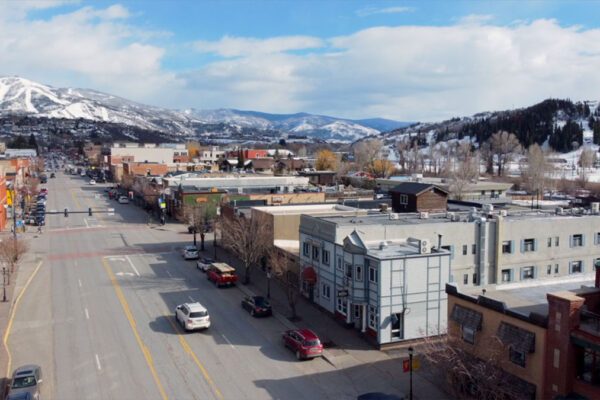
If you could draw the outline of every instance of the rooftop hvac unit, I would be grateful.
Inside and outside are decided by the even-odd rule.
[[[429,213],[427,212],[420,212],[419,217],[421,219],[428,219],[429,217]]]
[[[557,207],[555,210],[556,214],[558,215],[562,215],[563,213],[563,208],[561,207]]]
[[[390,219],[393,220],[398,220],[399,218],[399,214],[397,213],[390,213],[389,216]]]
[[[500,216],[505,217],[509,214],[508,213],[507,210],[500,210]]]
[[[381,250],[382,250],[388,247],[387,242],[383,241],[381,243],[380,241],[379,248]]]
[[[451,220],[454,222],[459,222],[460,220],[460,216],[459,214],[455,214],[453,215]]]
[[[598,202],[592,202],[591,205],[591,210],[592,214],[599,214],[600,212],[600,203]]]
[[[491,213],[492,212],[494,208],[492,204],[483,204],[482,207],[483,212],[487,213]]]
[[[446,218],[452,220],[453,220],[453,219],[456,214],[453,212],[447,212],[446,214]]]
[[[423,240],[420,240],[420,253],[423,254],[430,253],[431,251],[431,246],[429,240],[425,239],[421,239]]]

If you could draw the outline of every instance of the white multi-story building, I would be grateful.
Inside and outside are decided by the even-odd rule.
[[[382,242],[395,243],[413,238],[429,243],[433,252],[424,258],[441,257],[440,249],[447,250],[450,266],[447,280],[460,287],[485,286],[508,288],[531,284],[532,280],[559,281],[593,280],[593,265],[600,262],[600,215],[580,213],[519,212],[512,213],[488,211],[484,214],[471,213],[417,214],[389,214],[375,213],[359,216],[314,216],[302,215],[300,227],[301,264],[304,294],[332,312],[343,314],[348,322],[355,322],[358,317],[355,307],[366,305],[361,297],[340,300],[337,271],[348,276],[360,265],[367,277],[377,273],[379,283],[374,298],[382,298],[384,288],[394,287],[392,276],[384,272],[385,264],[372,245]],[[351,258],[349,249],[356,247],[355,242],[363,245],[372,256],[365,257],[375,263],[366,268],[364,255],[358,258]],[[378,334],[379,343],[386,343],[387,333],[381,331],[382,321],[391,316],[379,311]],[[419,277],[404,279],[406,293],[412,292],[411,284],[419,285]],[[333,285],[328,299],[322,298],[323,285]],[[411,338],[411,334],[405,329],[400,338],[395,337],[392,341]],[[428,275],[413,268],[407,274]],[[418,328],[429,332],[432,327],[427,324]],[[366,273],[368,268],[375,271]],[[372,291],[376,286],[368,286]]]
[[[164,164],[173,163],[174,155],[183,156],[187,155],[187,150],[184,145],[177,144],[169,145],[163,144],[159,145],[153,144],[121,143],[116,143],[110,150],[111,165],[121,164],[123,162],[137,162],[160,163]]]

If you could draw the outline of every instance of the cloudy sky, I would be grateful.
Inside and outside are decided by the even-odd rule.
[[[122,1],[0,0],[0,76],[20,76],[52,86],[91,88],[147,104],[171,108],[233,108],[276,113],[307,112],[349,118],[381,117],[404,121],[433,121],[485,111],[527,106],[549,97],[600,100],[600,1],[397,1],[309,0],[287,1],[265,0],[209,1],[182,0]]]

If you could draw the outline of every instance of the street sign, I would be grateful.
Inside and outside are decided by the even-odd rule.
[[[414,371],[417,371],[419,368],[419,359],[415,357],[414,356],[413,361],[412,367]]]
[[[403,360],[403,372],[405,373],[410,371],[410,362],[407,358],[406,360]]]
[[[338,297],[347,297],[349,293],[348,294],[348,290],[338,290]]]

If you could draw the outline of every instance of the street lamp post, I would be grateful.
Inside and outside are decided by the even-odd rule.
[[[4,264],[2,268],[3,280],[3,300],[1,301],[5,302],[7,301],[6,294],[6,268]]]
[[[409,358],[409,365],[410,379],[409,396],[409,400],[413,400],[413,354],[414,350],[412,346],[408,348]]]

